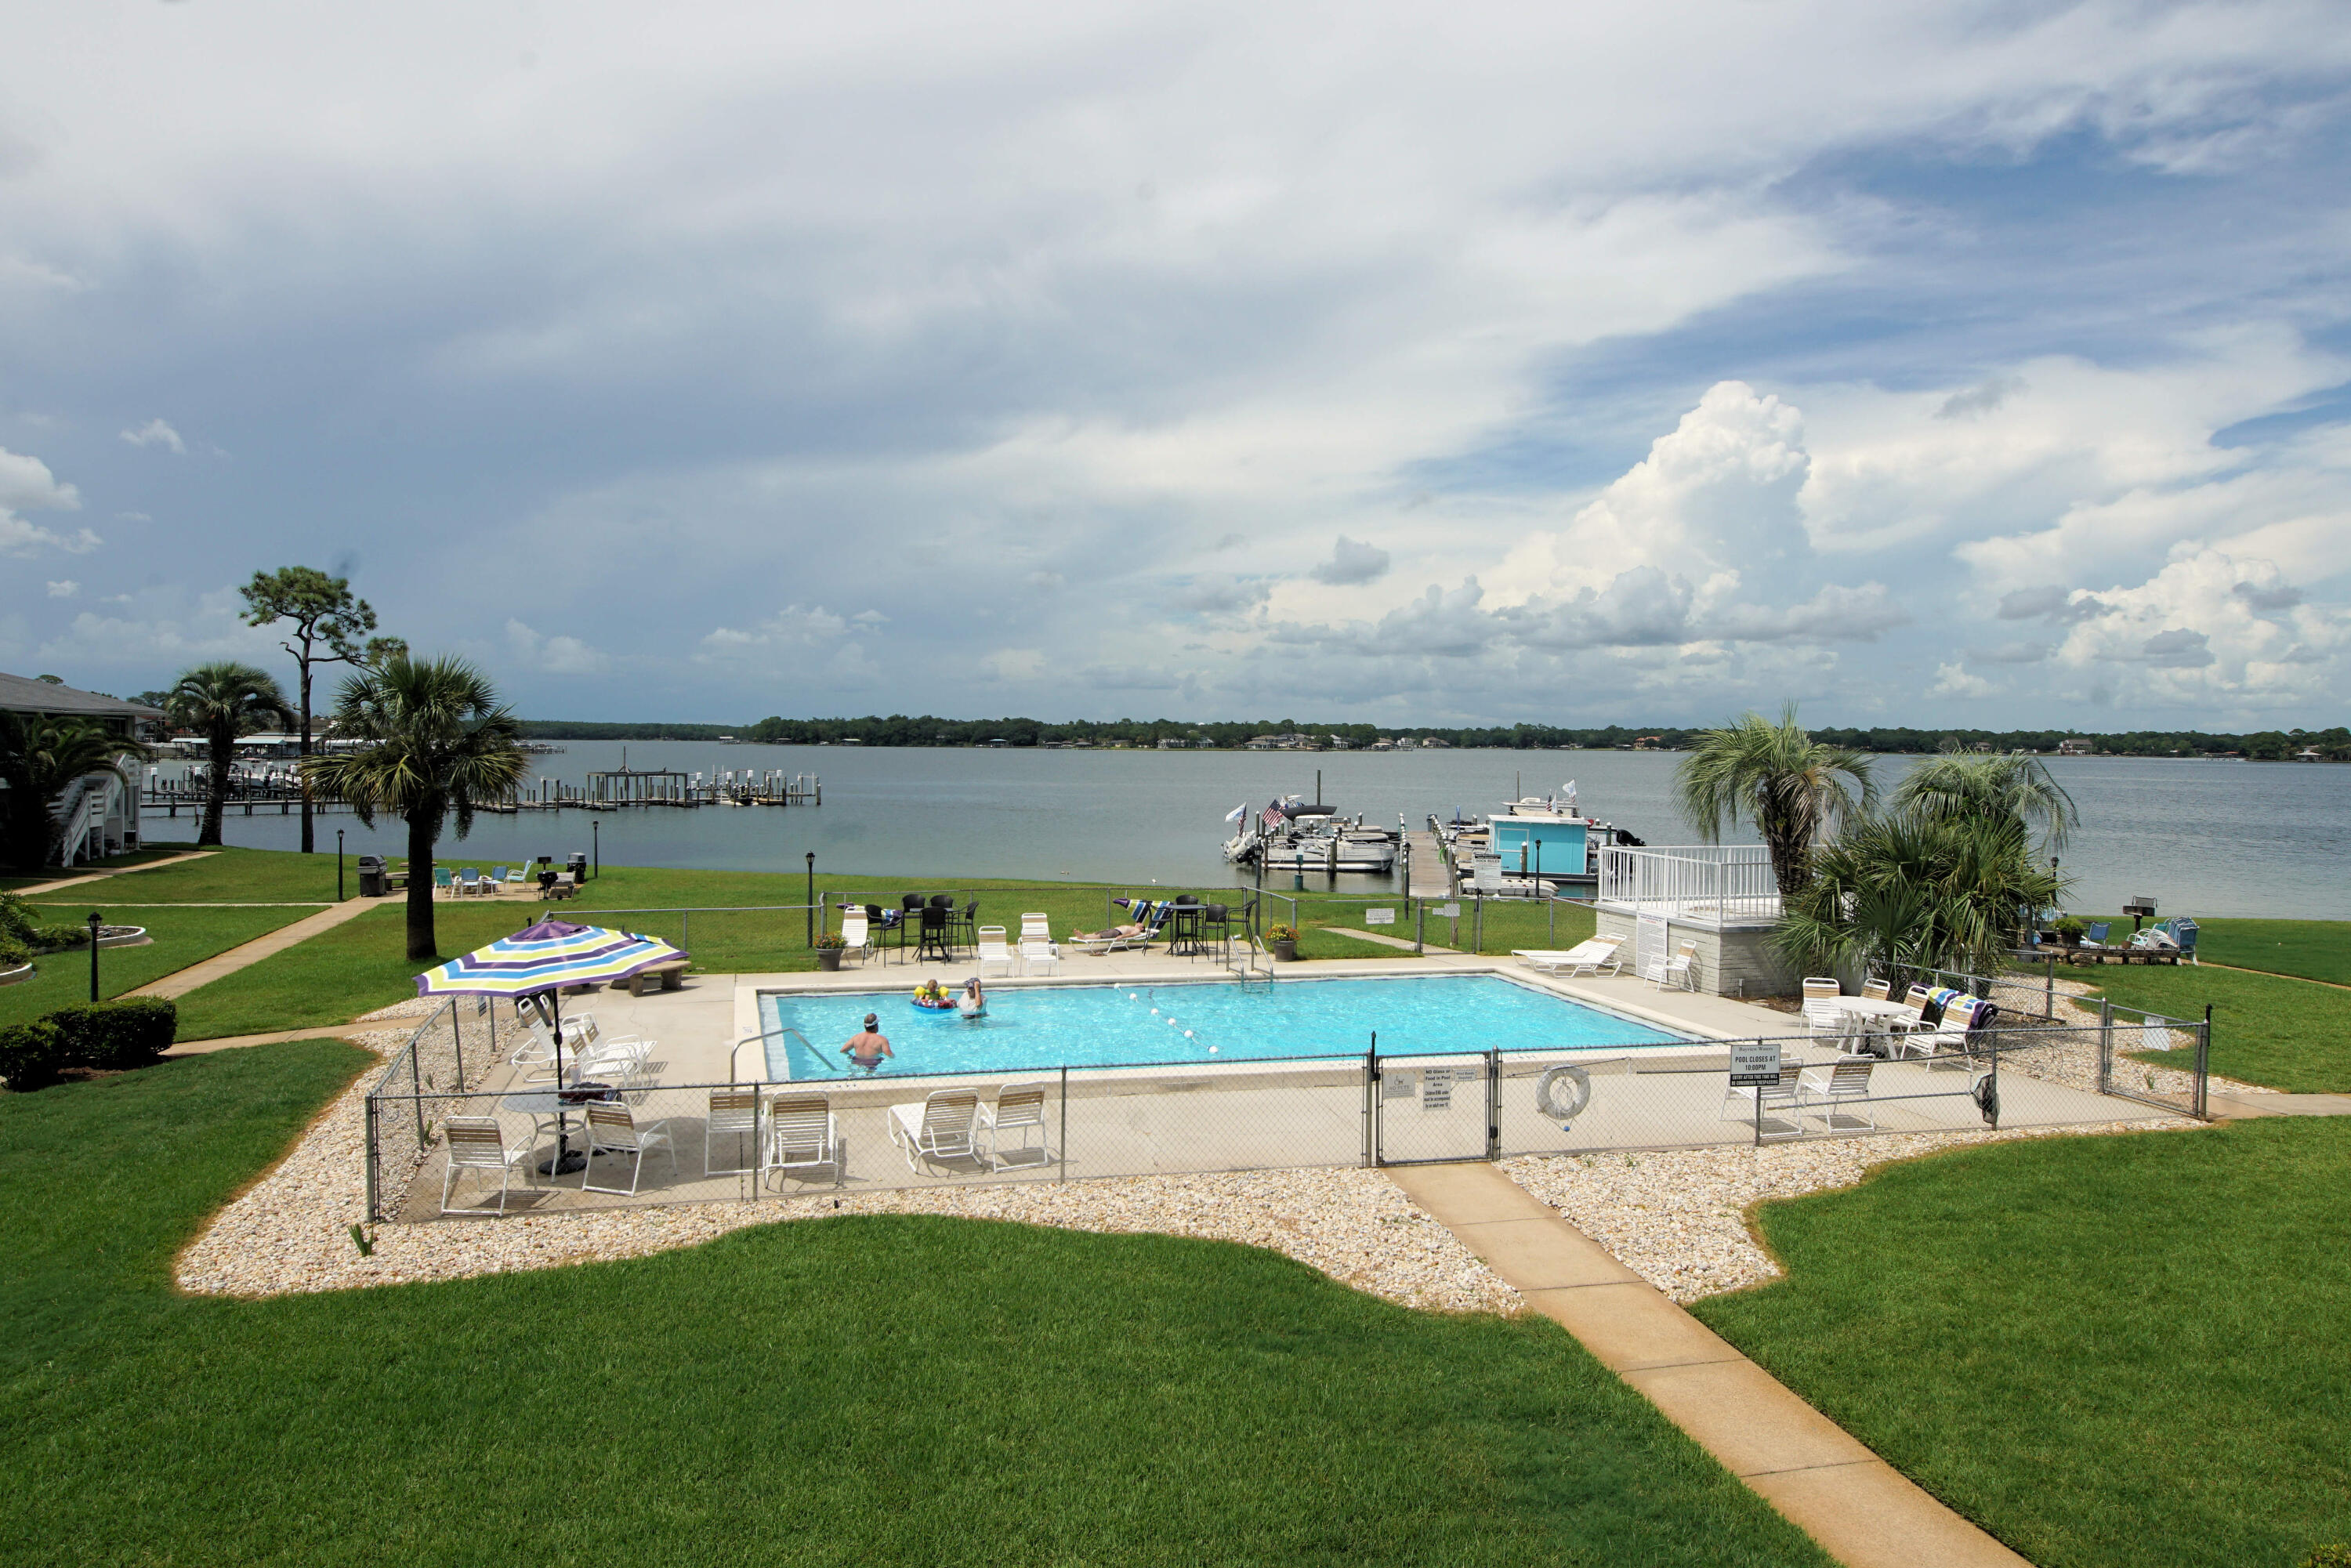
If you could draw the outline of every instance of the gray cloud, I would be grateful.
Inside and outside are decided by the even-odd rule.
[[[2212,664],[2215,661],[2207,633],[2189,629],[2171,629],[2147,638],[2141,648],[2140,656],[2159,668],[2199,668]]]
[[[1316,580],[1332,585],[1362,585],[1376,580],[1388,571],[1391,557],[1386,550],[1352,539],[1343,534],[1337,537],[1332,559],[1316,566],[1309,574]]]
[[[1965,653],[1966,662],[1976,664],[2028,664],[2044,661],[2056,651],[2056,643],[2038,641],[2013,642],[1987,648],[1970,647]]]
[[[2106,607],[2095,595],[2085,594],[2074,601],[2071,591],[2059,585],[2016,591],[2002,596],[1996,612],[2001,620],[2044,619],[2062,623],[2085,620],[2104,612]]]
[[[1941,420],[1974,418],[1997,410],[2011,397],[2026,390],[2022,379],[1996,377],[1948,396],[1934,416]]]
[[[2265,587],[2251,582],[2238,582],[2232,589],[2233,595],[2257,614],[2266,615],[2292,609],[2303,602],[2304,597],[2300,591],[2285,585]]]
[[[1261,580],[1242,579],[1228,573],[1213,573],[1197,575],[1177,585],[1171,597],[1172,605],[1181,612],[1201,614],[1231,614],[1263,604],[1270,595],[1270,584]]]

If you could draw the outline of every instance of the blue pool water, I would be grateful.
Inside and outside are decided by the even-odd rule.
[[[1288,981],[1270,987],[1227,984],[1003,988],[989,992],[987,1016],[974,1022],[912,1008],[908,991],[763,996],[762,1031],[791,1028],[813,1047],[773,1037],[766,1046],[770,1081],[862,1077],[840,1051],[872,1010],[895,1052],[884,1073],[1004,1072],[1049,1068],[1241,1061],[1364,1052],[1375,1030],[1383,1055],[1421,1051],[1590,1049],[1681,1043],[1668,1031],[1487,976]]]

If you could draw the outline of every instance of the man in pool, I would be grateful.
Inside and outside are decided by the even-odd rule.
[[[893,1058],[894,1054],[887,1039],[878,1031],[878,1014],[869,1013],[864,1017],[862,1031],[851,1039],[843,1048],[843,1053],[849,1057],[852,1064],[869,1072],[876,1071],[883,1060]]]

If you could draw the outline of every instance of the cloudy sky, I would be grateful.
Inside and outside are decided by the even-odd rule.
[[[0,668],[128,693],[204,656],[275,648],[235,621],[234,586],[258,566],[341,569],[412,643],[477,657],[530,716],[735,721],[776,713],[1348,717],[1380,722],[1683,722],[1796,698],[1815,722],[2223,727],[2340,724],[2351,678],[2351,41],[2340,2],[2213,5],[1824,0],[1501,5],[594,5],[6,0],[0,70]]]

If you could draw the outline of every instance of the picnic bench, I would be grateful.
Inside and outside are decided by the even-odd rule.
[[[689,961],[682,958],[639,970],[615,985],[625,984],[632,997],[643,997],[651,989],[668,991],[681,989]]]

